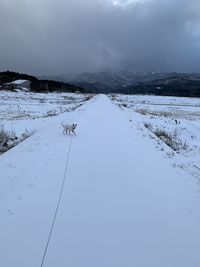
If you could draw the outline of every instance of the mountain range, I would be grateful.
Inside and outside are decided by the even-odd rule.
[[[85,89],[86,90],[91,92],[112,93],[145,94],[165,95],[184,96],[200,96],[200,73],[181,73],[173,72],[169,73],[157,72],[146,72],[124,71],[120,71],[118,72],[105,72],[93,73],[73,74],[54,76],[44,76],[39,78],[48,79],[70,83],[71,84]]]
[[[78,86],[85,88],[88,88],[92,90],[97,90],[103,92],[114,92],[122,88],[125,88],[139,82],[148,82],[152,81],[156,79],[160,79],[173,76],[173,73],[167,73],[155,72],[143,73],[141,72],[137,73],[134,71],[120,71],[118,72],[107,72],[89,73],[60,75],[56,76],[42,76],[38,78],[42,79],[55,80],[55,81],[66,82]]]
[[[39,92],[46,91],[60,91],[73,92],[77,91],[85,93],[113,93],[136,94],[145,94],[162,95],[179,96],[200,97],[200,73],[179,73],[173,72],[169,73],[155,72],[140,72],[130,71],[108,72],[73,74],[54,76],[48,76],[36,77],[25,74],[21,74],[16,72],[5,71],[0,73],[0,87],[3,88],[3,84],[18,79],[25,79],[31,81],[31,90]]]

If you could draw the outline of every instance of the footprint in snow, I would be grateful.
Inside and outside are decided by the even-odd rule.
[[[22,199],[20,195],[17,195],[17,199],[19,200],[23,200]]]
[[[7,165],[11,168],[15,168],[17,166],[15,164],[11,163],[10,163]]]
[[[7,211],[10,216],[15,215],[13,214],[15,213],[10,210]]]

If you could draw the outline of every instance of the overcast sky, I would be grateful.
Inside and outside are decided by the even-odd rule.
[[[92,72],[133,68],[140,71],[163,71],[200,72],[200,0],[0,0],[0,70],[14,70],[38,75],[45,74],[57,75],[58,74],[78,72]]]

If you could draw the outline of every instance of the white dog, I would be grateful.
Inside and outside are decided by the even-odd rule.
[[[65,134],[69,133],[70,135],[71,131],[74,135],[76,135],[75,130],[75,129],[77,125],[77,124],[72,123],[74,124],[65,124],[61,123],[64,129],[63,128],[63,133],[67,133]]]

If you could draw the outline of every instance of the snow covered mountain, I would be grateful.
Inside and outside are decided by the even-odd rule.
[[[124,88],[128,86],[132,85],[138,82],[147,82],[152,81],[156,79],[159,79],[171,77],[175,74],[173,73],[150,72],[147,73],[145,72],[125,71],[121,71],[117,72],[105,72],[91,73],[73,74],[54,76],[43,76],[39,78],[45,79],[49,79],[63,82],[67,82],[77,86],[90,88],[95,90],[97,89],[103,92],[110,91],[115,91],[120,88]]]
[[[118,72],[110,72],[88,73],[67,75],[63,75],[52,77],[41,77],[44,79],[49,79],[59,81],[66,82],[78,87],[85,88],[87,92],[110,93],[116,93],[116,92],[132,94],[149,94],[162,95],[185,96],[191,96],[200,97],[200,74],[190,73],[179,73],[173,72],[169,73],[155,72],[146,72],[124,71]]]

